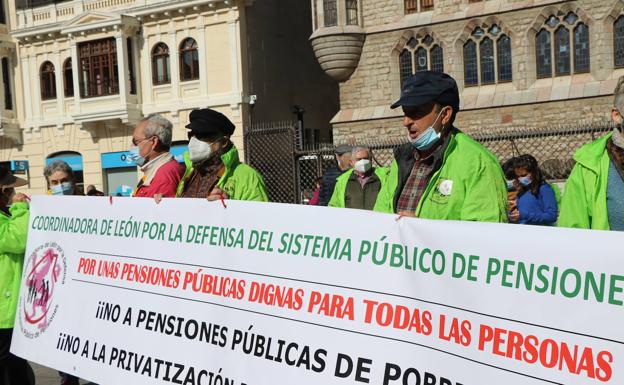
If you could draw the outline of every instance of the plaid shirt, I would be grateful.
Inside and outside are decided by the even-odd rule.
[[[415,212],[426,188],[433,170],[435,157],[431,154],[426,159],[420,159],[418,152],[414,151],[415,162],[410,174],[399,197],[396,210],[397,213],[403,211]]]

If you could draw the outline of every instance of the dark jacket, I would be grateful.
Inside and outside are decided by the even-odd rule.
[[[334,188],[335,188],[336,180],[343,172],[337,166],[332,166],[326,170],[322,178],[318,206],[327,206],[333,194]]]

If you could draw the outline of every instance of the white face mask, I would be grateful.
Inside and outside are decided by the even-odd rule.
[[[371,169],[372,165],[371,166],[371,161],[368,159],[360,159],[354,163],[353,170],[361,174],[364,174]]]
[[[207,143],[200,140],[194,137],[192,137],[189,142],[188,147],[189,154],[189,158],[193,163],[197,163],[202,161],[208,158],[212,153],[211,143]]]

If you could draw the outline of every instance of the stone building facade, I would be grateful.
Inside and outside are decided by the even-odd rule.
[[[624,74],[624,4],[621,0],[583,0],[579,1],[525,0],[311,0],[315,30],[309,39],[322,69],[340,83],[340,110],[332,119],[334,142],[375,140],[380,137],[401,139],[406,135],[401,122],[401,110],[390,110],[391,103],[399,97],[402,77],[421,69],[442,70],[455,78],[460,89],[461,109],[455,125],[468,133],[487,132],[502,132],[511,127],[534,127],[545,129],[562,124],[602,122],[609,118],[612,105],[612,94],[618,78]]]
[[[307,9],[288,19],[272,11],[276,0],[75,0],[60,1],[34,0],[0,0],[3,7],[0,19],[0,58],[2,62],[3,85],[0,91],[0,162],[29,177],[28,193],[44,193],[47,186],[42,174],[45,165],[56,159],[66,160],[76,170],[80,184],[92,184],[114,195],[121,186],[133,187],[137,181],[137,169],[127,156],[134,125],[147,114],[160,113],[174,123],[174,153],[179,160],[186,148],[188,115],[192,109],[210,107],[223,113],[235,123],[234,144],[243,150],[243,129],[255,116],[268,121],[293,119],[293,105],[299,105],[307,110],[306,119],[314,124],[328,120],[337,112],[337,86],[317,67],[312,49],[306,44],[311,22],[311,11]],[[303,68],[307,69],[312,86],[290,83],[279,88],[271,88],[266,79],[287,78]],[[276,63],[290,62],[292,69],[265,64],[268,57]],[[298,6],[287,1],[282,11],[288,13]],[[286,47],[307,46],[306,50],[292,51]]]

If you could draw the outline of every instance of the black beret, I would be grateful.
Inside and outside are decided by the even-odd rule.
[[[197,136],[203,136],[220,135],[228,136],[232,135],[235,129],[234,125],[226,116],[221,113],[206,107],[205,109],[196,109],[192,111],[189,116],[189,124],[185,127],[191,131],[191,133]]]
[[[342,155],[348,152],[351,152],[353,147],[347,144],[341,144],[337,146],[334,151],[336,155]]]
[[[457,84],[452,77],[444,73],[429,71],[420,71],[405,80],[402,87],[400,99],[391,106],[392,109],[402,106],[417,106],[432,102],[435,102],[443,106],[451,106],[455,112],[459,112],[459,96]]]

